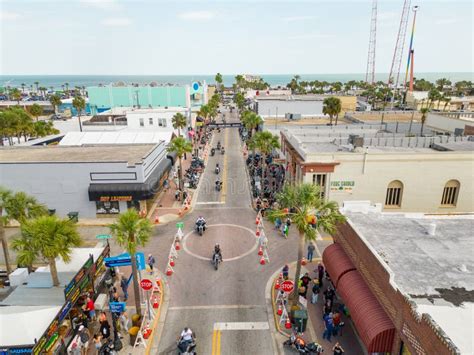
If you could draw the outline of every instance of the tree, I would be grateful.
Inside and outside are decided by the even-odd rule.
[[[275,135],[268,131],[261,131],[263,132],[258,132],[253,136],[251,142],[250,140],[249,146],[254,150],[255,148],[259,150],[262,156],[261,158],[262,164],[262,174],[261,179],[262,183],[262,187],[260,193],[263,198],[263,185],[264,175],[266,168],[266,159],[268,155],[272,153],[274,149],[280,148],[279,137]]]
[[[319,186],[307,183],[297,185],[285,185],[282,190],[277,196],[277,200],[279,205],[279,209],[268,212],[268,217],[273,221],[277,218],[290,218],[293,226],[295,226],[299,233],[298,256],[294,281],[295,287],[291,297],[291,302],[292,306],[296,305],[298,298],[298,289],[297,285],[301,274],[301,263],[303,258],[305,242],[315,240],[317,232],[308,222],[308,217],[314,215],[317,217],[317,228],[331,234],[335,232],[337,224],[345,222],[345,217],[339,213],[337,203],[332,201],[325,201],[321,196]]]
[[[86,105],[85,99],[84,98],[80,96],[77,96],[73,99],[72,104],[73,106],[77,111],[78,118],[80,131],[82,132],[81,115],[82,111],[85,109]]]
[[[44,137],[49,135],[58,134],[60,133],[60,131],[54,128],[53,122],[51,121],[39,121],[34,123],[33,128],[33,132],[36,138],[37,137]]]
[[[236,104],[239,111],[240,112],[242,112],[244,110],[245,106],[245,102],[246,102],[244,94],[240,92],[239,92],[235,94],[234,100]]]
[[[423,133],[424,125],[426,121],[427,116],[430,110],[430,108],[428,107],[424,107],[420,109],[420,113],[422,114],[421,119],[421,130],[420,135],[423,136]]]
[[[11,99],[12,99],[17,102],[19,106],[20,101],[22,98],[22,93],[16,88],[14,88],[10,93]]]
[[[341,101],[339,98],[335,97],[329,97],[324,99],[323,104],[323,113],[326,114],[330,116],[330,125],[332,125],[332,121],[335,116],[336,118],[336,126],[337,124],[337,120],[338,116],[341,111]]]
[[[222,74],[218,73],[217,73],[215,77],[216,85],[219,90],[222,85],[223,81],[223,79]]]
[[[36,81],[34,83],[36,87],[36,93],[40,92],[39,91],[39,83],[40,82]]]
[[[451,81],[445,78],[441,78],[437,80],[436,81],[437,89],[440,91],[444,91],[445,87],[447,86],[451,86]]]
[[[249,132],[249,138],[253,135],[253,131],[256,130],[259,125],[263,123],[263,119],[253,111],[244,111],[241,116],[241,120],[243,125],[244,125]]]
[[[13,240],[12,247],[17,253],[17,260],[19,264],[30,265],[39,258],[45,259],[49,266],[54,287],[59,286],[59,281],[56,264],[56,258],[60,258],[66,263],[71,261],[72,248],[81,246],[82,241],[75,224],[70,219],[60,219],[54,215],[52,216],[42,216],[32,220],[22,223],[21,228],[21,236]]]
[[[23,93],[24,93],[26,85],[27,84],[23,83],[21,85]]]
[[[210,112],[211,111],[209,106],[207,105],[202,105],[198,112],[198,116],[199,116],[205,119],[206,121],[209,116]]]
[[[8,243],[5,234],[5,226],[8,222],[8,217],[3,215],[4,205],[7,200],[11,198],[11,192],[0,185],[0,238],[4,255],[5,264],[6,266],[7,274],[11,274],[12,270],[10,263],[10,258],[9,254]]]
[[[7,221],[15,220],[21,224],[26,222],[29,219],[33,219],[47,214],[47,210],[45,206],[37,201],[34,197],[20,191],[21,192],[17,192],[4,201],[3,209],[6,214],[5,216]]]
[[[64,84],[67,95],[69,96],[69,83],[65,82],[67,83]]]
[[[446,109],[448,105],[451,101],[452,100],[451,97],[450,97],[446,95],[443,96],[443,101],[445,102],[444,106],[443,111],[446,111]]]
[[[178,135],[181,136],[181,129],[186,127],[187,126],[187,122],[186,117],[182,114],[178,112],[172,118],[172,124],[174,129],[178,129]]]
[[[62,103],[60,96],[56,94],[53,94],[50,98],[50,102],[53,107],[55,114],[57,114],[57,110],[58,108]]]
[[[182,200],[182,196],[184,184],[182,176],[183,175],[182,166],[182,158],[185,153],[191,153],[193,148],[192,143],[188,141],[182,137],[174,137],[171,141],[168,147],[168,151],[176,153],[179,160],[179,183],[180,197]]]
[[[146,218],[141,218],[135,209],[130,209],[121,214],[116,222],[110,226],[111,233],[115,238],[116,242],[130,254],[132,261],[136,260],[137,247],[140,246],[144,247],[149,240],[152,232],[152,226],[150,221]],[[139,286],[138,279],[138,272],[136,262],[132,262],[132,266],[135,305],[137,314],[141,316],[141,307]]]
[[[38,104],[34,103],[36,104],[31,105],[28,109],[29,113],[36,118],[36,121],[38,121],[38,117],[43,114],[43,107]]]

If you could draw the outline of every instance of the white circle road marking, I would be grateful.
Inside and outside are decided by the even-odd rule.
[[[238,228],[245,230],[250,233],[255,240],[255,245],[248,251],[238,256],[231,258],[227,259],[223,259],[224,262],[237,260],[246,256],[253,252],[257,249],[258,242],[254,235],[254,231],[249,228],[238,225],[232,224],[214,224],[212,225],[208,225],[207,228],[208,229],[212,227],[227,226]],[[207,261],[211,260],[211,258],[207,258],[196,254],[192,252],[187,248],[186,241],[189,236],[195,232],[194,228],[184,236],[182,244],[183,246],[183,250],[188,254],[199,259]]]

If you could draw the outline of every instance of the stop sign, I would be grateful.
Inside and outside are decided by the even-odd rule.
[[[281,290],[287,293],[291,293],[293,291],[294,287],[294,282],[290,280],[285,280],[280,286],[280,290]]]
[[[140,281],[140,285],[142,288],[143,289],[147,291],[151,289],[153,286],[152,281],[148,279],[143,279]]]

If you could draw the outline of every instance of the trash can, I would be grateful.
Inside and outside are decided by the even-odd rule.
[[[78,222],[78,220],[79,212],[69,212],[68,215],[69,219],[74,222]]]
[[[297,331],[301,333],[305,332],[307,324],[308,317],[307,310],[297,310],[294,312],[293,323]]]

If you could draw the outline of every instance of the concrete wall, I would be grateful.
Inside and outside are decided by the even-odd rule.
[[[442,115],[440,115],[433,113],[429,113],[426,121],[425,125],[430,127],[434,130],[438,130],[447,132],[454,133],[456,128],[464,129],[466,124],[473,123],[472,121],[468,121],[456,118],[447,117]]]
[[[474,167],[474,158],[471,152],[456,152],[408,153],[404,154],[383,152],[385,153],[350,153],[324,154],[319,161],[334,161],[338,162],[333,173],[327,173],[327,196],[341,205],[345,201],[367,200],[384,205],[387,187],[392,180],[399,180],[404,184],[401,208],[390,208],[384,210],[398,212],[418,212],[437,213],[474,212],[472,174]],[[460,181],[460,189],[456,207],[440,207],[444,186],[451,178]],[[337,181],[354,182],[354,187],[345,191],[331,191],[331,182],[339,182]],[[316,170],[304,174],[303,181],[312,183],[313,174],[317,174]]]
[[[295,101],[293,100],[258,100],[258,114],[264,117],[268,117],[269,113],[272,118],[278,113],[278,117],[285,117],[285,114],[288,113],[300,114],[307,117],[314,116],[322,116],[323,101],[321,100]]]

